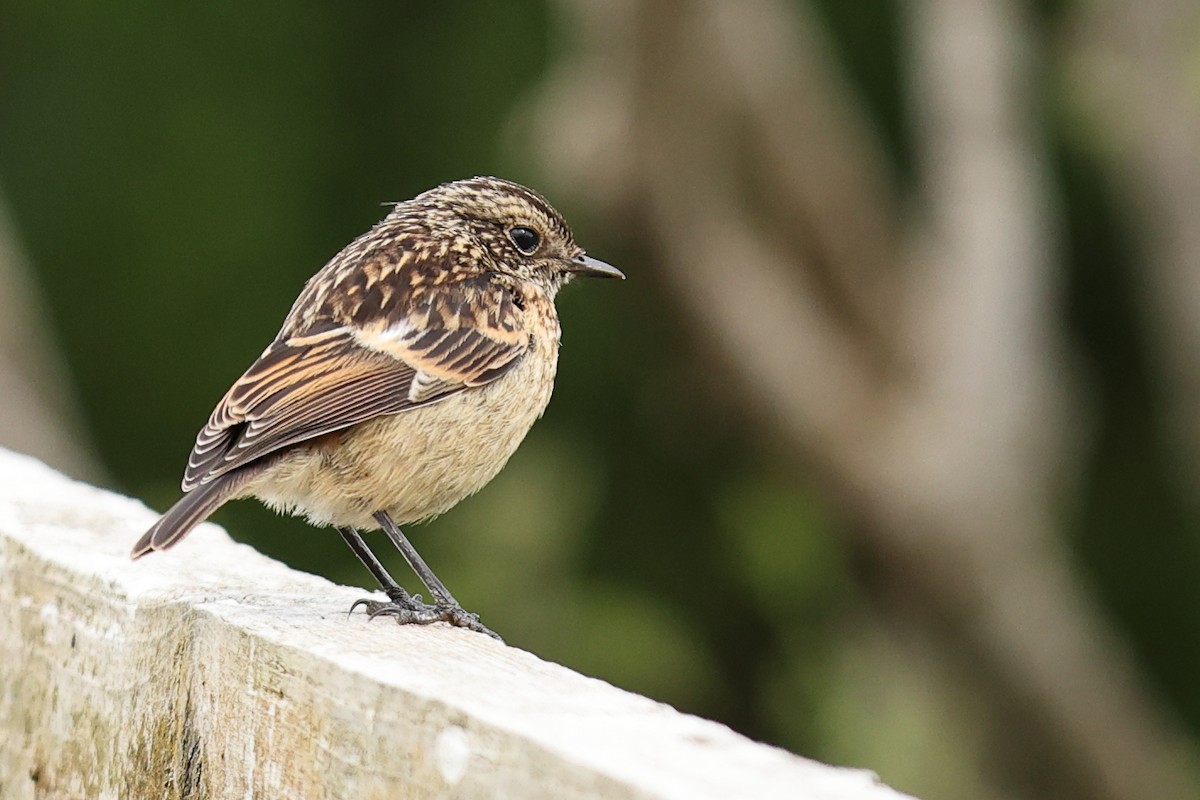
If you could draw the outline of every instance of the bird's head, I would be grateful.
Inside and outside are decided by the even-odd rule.
[[[443,184],[420,195],[411,202],[438,218],[449,231],[468,233],[469,238],[462,246],[482,248],[493,269],[539,284],[552,295],[574,276],[625,278],[620,271],[608,264],[588,256],[577,244],[563,217],[537,192],[511,181],[490,177],[477,177]]]

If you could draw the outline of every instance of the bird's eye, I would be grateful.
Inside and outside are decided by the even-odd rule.
[[[508,233],[511,240],[518,250],[527,255],[533,254],[538,248],[541,242],[541,237],[536,231],[528,227],[521,226],[517,226],[510,229]]]

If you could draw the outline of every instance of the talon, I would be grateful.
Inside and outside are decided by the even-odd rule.
[[[414,613],[408,609],[403,609],[393,605],[382,605],[373,609],[369,609],[368,617],[369,621],[382,616],[396,616],[399,623],[412,622],[416,620]]]
[[[389,602],[383,602],[367,598],[356,601],[351,608],[351,613],[360,606],[364,607],[367,611],[369,620],[382,616],[394,616],[400,624],[412,623],[417,624],[426,624],[437,620],[436,610],[431,606],[416,602],[406,596],[403,600],[393,600]]]
[[[394,598],[388,603],[368,598],[359,599],[353,603],[348,613],[352,614],[360,606],[366,609],[369,621],[382,616],[394,616],[398,624],[411,624],[426,625],[438,622],[444,622],[452,626],[482,633],[502,642],[502,638],[479,621],[479,615],[468,611],[459,606],[447,604],[430,605],[420,602],[420,595],[406,596]]]
[[[380,616],[385,616],[393,614],[399,614],[400,609],[393,606],[381,605],[374,608],[368,608],[368,619],[372,620]]]
[[[436,609],[439,619],[451,625],[485,634],[499,641],[504,642],[500,636],[480,622],[479,614],[467,611],[458,605],[438,605]]]

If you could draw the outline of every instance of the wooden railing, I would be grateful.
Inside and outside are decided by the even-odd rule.
[[[829,767],[744,738],[724,726],[685,714],[479,635],[439,625],[425,628],[372,623],[344,612],[363,592],[289,569],[209,526],[175,550],[133,563],[127,551],[154,516],[140,502],[67,479],[30,458],[0,450],[0,798],[556,798],[899,798],[867,772]]]

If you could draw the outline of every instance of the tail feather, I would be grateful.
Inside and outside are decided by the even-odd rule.
[[[176,543],[207,518],[237,492],[251,475],[244,469],[223,475],[208,483],[198,486],[186,494],[169,509],[138,541],[132,551],[131,556],[134,560],[151,551],[165,550]]]

